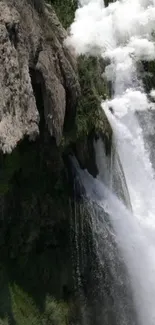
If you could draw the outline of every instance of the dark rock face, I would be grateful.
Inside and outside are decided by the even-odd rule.
[[[97,71],[93,84],[93,90],[99,75],[96,65],[86,64],[85,59],[82,60],[80,80],[83,80],[81,102],[85,99],[83,105],[78,105],[79,119],[76,115],[76,127],[74,125],[77,104],[80,92],[75,56],[63,45],[66,34],[51,6],[46,4],[41,0],[1,0],[0,5],[0,144],[0,225],[1,229],[0,244],[0,290],[0,317],[0,321],[5,315],[12,319],[9,324],[15,325],[13,306],[10,297],[10,284],[14,283],[31,296],[41,311],[45,309],[47,294],[58,299],[64,299],[76,309],[80,307],[79,302],[75,303],[75,280],[73,276],[74,266],[77,256],[72,256],[76,231],[76,225],[74,218],[75,206],[80,204],[83,193],[81,186],[75,185],[76,172],[70,166],[68,156],[73,153],[77,158],[82,168],[87,168],[94,178],[97,174],[93,145],[97,130],[105,132],[108,121],[102,121],[99,114],[95,118],[96,105],[100,106],[100,96],[95,96],[90,88],[89,101],[87,91],[91,86],[93,71]],[[89,258],[85,272],[90,278],[92,270],[89,271]],[[83,244],[87,246],[91,238],[88,234],[88,238],[84,238]],[[76,310],[72,315],[74,319],[73,324],[78,323]],[[1,277],[1,265],[3,270],[5,281]],[[85,286],[87,296],[90,281]],[[92,118],[86,113],[93,112]],[[73,128],[74,137],[69,131]],[[4,295],[9,301],[7,305]],[[102,88],[98,95],[104,92]],[[91,230],[85,227],[86,232]],[[86,74],[92,69],[91,74]],[[81,122],[81,128],[77,127]]]
[[[39,115],[33,90],[31,78],[30,69],[33,70],[33,81],[35,77],[37,83],[40,83],[40,89],[43,98],[45,119],[50,133],[56,140],[57,144],[60,142],[64,125],[65,113],[71,121],[75,114],[77,99],[79,92],[79,86],[76,71],[76,63],[70,53],[64,48],[63,43],[66,33],[59,22],[54,12],[50,6],[45,7],[41,17],[35,9],[36,3],[32,7],[31,1],[25,2],[9,0],[0,2],[0,72],[1,76],[0,89],[0,99],[1,103],[0,116],[0,147],[3,152],[10,152],[25,135],[29,135],[30,139],[34,139],[39,132],[38,126],[39,120]],[[38,3],[38,11],[41,11],[42,1]]]
[[[12,304],[10,296],[10,284],[15,283],[25,292],[29,293],[41,311],[44,310],[47,296],[68,300],[72,294],[73,287],[72,266],[70,247],[70,208],[68,187],[60,144],[64,128],[70,130],[74,122],[78,97],[80,91],[75,60],[63,43],[66,33],[50,5],[45,5],[43,1],[19,0],[5,0],[0,2],[0,136],[0,225],[1,229],[0,246],[0,289],[3,288],[0,293],[0,322],[5,316],[10,318],[9,324],[15,324]],[[1,274],[1,265],[5,276],[5,282]]]
[[[41,14],[44,13],[44,0],[27,0],[29,4],[33,6],[36,11]]]

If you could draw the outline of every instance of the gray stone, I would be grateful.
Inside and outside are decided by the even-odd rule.
[[[46,6],[44,12],[41,16],[27,0],[4,0],[0,2],[0,149],[5,153],[10,153],[20,140],[25,136],[29,136],[30,140],[35,138],[39,132],[39,114],[36,103],[36,94],[34,94],[31,80],[30,69],[33,69],[36,79],[40,76],[37,82],[40,82],[44,106],[44,115],[50,134],[55,137],[57,144],[61,141],[66,110],[70,116],[74,115],[79,91],[79,85],[76,73],[76,61],[70,53],[64,46],[64,40],[66,36],[66,32],[62,27],[55,14],[51,6]],[[70,97],[68,101],[67,96]]]

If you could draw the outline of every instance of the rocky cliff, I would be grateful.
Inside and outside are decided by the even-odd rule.
[[[74,153],[82,166],[87,168],[95,177],[97,170],[93,154],[93,140],[100,134],[110,142],[111,132],[107,122],[100,109],[100,100],[107,96],[107,88],[100,76],[104,66],[98,59],[81,57],[77,60],[63,44],[67,34],[60,22],[67,28],[73,19],[76,2],[67,0],[64,10],[64,1],[55,0],[47,4],[40,0],[2,0],[0,4],[0,150],[0,223],[1,227],[0,248],[0,323],[15,325],[46,324],[62,325],[72,321],[75,325],[79,321],[74,319],[78,308],[73,275],[72,247],[71,243],[75,241],[75,229],[71,226],[74,219],[74,200],[68,177],[68,155]],[[67,307],[61,301],[67,302]]]
[[[50,135],[55,138],[57,143],[60,143],[63,130],[65,117],[70,119],[74,117],[79,93],[79,85],[76,73],[76,63],[74,58],[63,45],[63,41],[66,36],[66,32],[59,22],[51,6],[47,4],[40,16],[31,3],[24,1],[0,1],[0,8],[0,72],[1,76],[0,89],[1,112],[0,121],[0,146],[3,152],[10,152],[25,135],[32,139],[36,137],[39,132],[39,108],[38,97],[42,96],[44,116]]]

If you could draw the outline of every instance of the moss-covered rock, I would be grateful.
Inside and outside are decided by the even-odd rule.
[[[96,133],[100,132],[105,133],[110,131],[110,127],[106,118],[101,108],[101,101],[107,98],[108,92],[107,86],[102,76],[103,71],[104,67],[103,63],[100,59],[92,57],[86,58],[88,57],[80,57],[78,65],[79,69],[79,79],[81,87],[81,96],[78,107],[77,112],[77,133],[81,138],[81,134],[86,135],[93,131]]]

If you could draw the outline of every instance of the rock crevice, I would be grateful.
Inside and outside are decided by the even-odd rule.
[[[42,15],[39,15],[32,5],[25,0],[21,1],[8,0],[0,2],[0,104],[0,149],[5,153],[10,153],[24,136],[29,136],[30,139],[34,139],[39,132],[39,113],[37,109],[36,100],[32,85],[30,70],[31,69],[41,76],[41,87],[43,99],[45,120],[50,134],[56,139],[57,145],[61,141],[66,111],[68,116],[74,116],[79,90],[79,85],[76,73],[76,64],[74,59],[65,47],[64,49],[63,43],[66,33],[57,18],[51,6],[47,5]],[[66,98],[69,94],[70,98]]]

